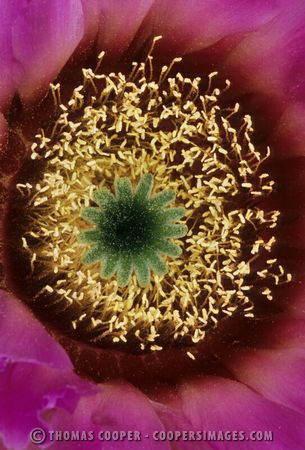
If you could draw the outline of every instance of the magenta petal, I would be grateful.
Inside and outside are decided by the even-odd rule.
[[[0,18],[1,22],[0,33],[0,52],[1,56],[0,61],[0,109],[3,109],[12,95],[16,85],[21,78],[22,70],[21,66],[14,58],[12,47],[12,36],[11,31],[12,23],[14,19],[16,10],[22,5],[22,0],[2,0],[0,3]]]
[[[214,44],[222,39],[231,35],[252,31],[273,19],[279,11],[279,1],[274,1],[262,2],[259,0],[229,0],[225,1],[219,0],[204,1],[200,0],[191,0],[187,1],[181,0],[156,0],[145,24],[145,32],[155,35],[161,34],[165,39],[160,45],[170,49],[176,53],[184,54],[200,50]]]
[[[100,28],[98,42],[99,48],[106,51],[110,59],[118,58],[127,48],[133,39],[147,13],[153,3],[153,0],[141,0],[135,1],[115,0],[100,0],[100,5],[101,9],[100,14]]]
[[[2,291],[0,296],[0,433],[3,437],[4,444],[15,450],[23,449],[27,445],[30,430],[35,427],[47,428],[42,417],[43,413],[56,407],[65,409],[72,412],[82,395],[90,395],[97,389],[88,382],[82,380],[74,374],[71,362],[65,352],[49,334],[27,308],[12,296]]]
[[[82,39],[82,43],[85,47],[88,45],[92,44],[95,40],[98,32],[100,15],[101,4],[99,0],[82,0],[83,13],[84,17],[84,34]]]
[[[265,397],[273,401],[284,405],[299,412],[305,417],[305,391],[304,387],[305,373],[305,348],[286,348],[288,349],[264,350],[257,351],[249,349],[239,353],[235,359],[229,363],[230,368],[239,380],[254,389]]]
[[[278,13],[273,20],[255,32],[247,35],[227,59],[226,65],[230,73],[236,73],[236,79],[240,79],[248,91],[260,91],[273,98],[274,105],[277,109],[276,98],[282,98],[287,104],[287,98],[296,100],[304,90],[304,83],[305,65],[304,61],[305,17],[305,2],[294,0],[290,2],[282,2],[282,7],[278,9]]]
[[[209,441],[195,440],[190,434],[199,431],[203,431],[201,428],[194,425],[190,418],[186,416],[179,398],[177,393],[173,390],[173,396],[178,398],[174,402],[174,407],[171,406],[171,401],[157,402],[154,403],[154,407],[158,415],[166,427],[167,431],[176,431],[181,433],[181,435],[177,437],[175,443],[179,450],[215,450],[214,443]]]
[[[0,290],[0,356],[8,358],[12,361],[18,361],[42,363],[55,368],[68,369],[72,369],[72,364],[64,350],[47,332],[42,325],[24,305],[12,296]]]
[[[2,366],[0,369],[0,432],[2,435],[6,446],[15,450],[23,449],[27,444],[30,432],[33,428],[40,427],[47,431],[48,427],[43,419],[43,414],[55,408],[72,411],[78,403],[79,398],[83,395],[87,395],[93,393],[93,387],[87,382],[83,381],[69,370],[54,369],[47,366],[22,362],[11,362],[2,360]]]
[[[84,397],[83,396],[73,414],[63,410],[57,410],[52,419],[51,424],[53,429],[62,430],[74,430],[76,429],[88,431],[93,430],[96,438],[94,442],[87,442],[85,448],[91,449],[116,450],[170,450],[172,446],[167,442],[157,442],[152,439],[153,432],[157,430],[164,430],[164,426],[157,415],[152,404],[147,397],[138,390],[132,386],[127,384],[106,384],[102,386],[101,391],[94,396]],[[139,440],[132,441],[126,439],[119,441],[98,441],[98,434],[100,430],[117,431],[139,431],[141,438],[140,442]],[[80,448],[78,443],[69,442],[69,450],[75,450]],[[67,448],[64,443],[57,442],[56,450],[64,450]]]
[[[42,0],[38,2],[33,1],[29,2],[24,1],[16,7],[11,31],[12,35],[12,48],[13,56],[22,67],[23,73],[22,78],[18,86],[18,90],[23,99],[27,100],[32,96],[38,95],[41,88],[45,88],[52,79],[56,77],[59,72],[71,55],[81,39],[83,34],[83,14],[81,0]]]
[[[191,425],[189,429],[195,430],[238,431],[244,431],[248,437],[251,431],[273,431],[273,441],[247,441],[213,442],[202,443],[202,449],[209,448],[208,444],[214,449],[242,450],[246,449],[257,450],[303,450],[305,439],[305,417],[290,409],[269,400],[261,396],[241,383],[227,379],[215,377],[203,377],[197,380],[190,380],[178,389],[176,399],[170,401],[172,408],[178,412],[182,412]],[[171,415],[170,420],[171,429],[179,429],[174,415]],[[179,449],[184,450],[183,442],[179,443]]]

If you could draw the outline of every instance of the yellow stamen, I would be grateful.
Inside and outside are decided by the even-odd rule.
[[[173,342],[190,344],[200,342],[210,328],[214,328],[222,318],[241,312],[247,317],[253,317],[253,304],[251,294],[259,281],[261,295],[269,302],[273,298],[269,283],[277,284],[291,279],[270,255],[275,241],[275,237],[263,238],[264,232],[276,227],[279,211],[264,211],[257,206],[257,198],[263,198],[273,190],[274,183],[267,173],[259,174],[260,166],[270,154],[269,148],[263,156],[251,141],[253,126],[250,115],[243,116],[237,129],[232,123],[238,122],[240,106],[236,104],[233,108],[220,108],[220,96],[230,85],[228,80],[224,89],[213,88],[217,73],[209,74],[207,91],[203,94],[200,79],[185,78],[179,73],[169,78],[174,62],[153,77],[152,51],[156,38],[144,63],[133,63],[133,69],[129,77],[121,73],[98,74],[90,69],[83,69],[84,83],[75,89],[67,105],[61,104],[59,84],[50,88],[59,112],[56,123],[48,137],[41,130],[32,146],[31,159],[44,159],[46,164],[42,178],[34,187],[28,183],[16,186],[28,202],[27,210],[32,229],[23,237],[23,248],[31,253],[33,280],[46,276],[48,280],[43,294],[68,309],[72,304],[80,313],[71,321],[70,328],[77,331],[86,322],[88,332],[95,331],[91,341],[102,344],[135,346],[140,350],[158,351]],[[167,261],[169,271],[162,279],[155,275],[146,289],[140,289],[134,276],[126,288],[119,288],[116,279],[105,281],[99,277],[99,263],[89,267],[80,263],[85,249],[78,241],[78,232],[87,226],[80,216],[80,208],[89,207],[94,190],[103,186],[111,189],[115,177],[128,177],[136,185],[141,177],[148,172],[153,174],[157,191],[171,189],[176,192],[178,202],[185,206],[189,233],[178,242],[185,250],[180,258]],[[254,263],[258,256],[262,261],[259,272],[255,270]],[[29,236],[36,236],[36,242],[31,248]],[[186,353],[192,359],[196,359],[190,351]]]

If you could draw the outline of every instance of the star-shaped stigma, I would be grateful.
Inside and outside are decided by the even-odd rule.
[[[144,175],[134,192],[129,178],[116,178],[115,183],[115,195],[105,188],[100,189],[92,195],[98,207],[85,207],[81,214],[85,220],[95,225],[94,229],[82,231],[79,236],[80,242],[94,245],[84,255],[83,262],[89,264],[99,261],[101,262],[101,274],[102,278],[108,278],[117,273],[118,285],[122,287],[127,285],[134,270],[139,283],[141,287],[146,287],[150,280],[150,270],[154,271],[159,277],[167,273],[167,266],[159,253],[175,258],[182,253],[181,248],[168,240],[172,238],[179,238],[187,234],[187,226],[183,224],[172,223],[184,216],[185,211],[183,207],[166,208],[166,206],[175,199],[175,193],[171,190],[162,191],[153,196],[150,195],[153,187],[153,176],[149,173]]]

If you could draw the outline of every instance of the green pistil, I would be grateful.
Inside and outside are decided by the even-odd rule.
[[[171,191],[163,191],[154,196],[150,196],[153,185],[153,175],[145,174],[140,181],[134,192],[130,180],[126,178],[116,178],[115,183],[115,196],[106,187],[95,192],[93,196],[98,207],[89,207],[84,209],[81,214],[84,219],[95,225],[95,228],[81,232],[79,238],[82,243],[94,245],[85,254],[83,258],[84,263],[90,264],[98,261],[102,262],[101,273],[102,278],[109,278],[116,273],[119,286],[123,287],[127,285],[134,270],[141,287],[146,287],[150,280],[150,273],[152,269],[159,277],[167,273],[167,267],[160,253],[172,257],[178,257],[182,252],[180,247],[168,240],[172,238],[180,238],[187,233],[186,225],[173,223],[184,215],[185,211],[183,207],[167,208],[166,206],[175,199],[175,193]]]

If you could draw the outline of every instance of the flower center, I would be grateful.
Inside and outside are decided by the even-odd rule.
[[[84,82],[73,91],[73,95],[65,105],[61,103],[59,84],[50,88],[58,111],[56,122],[51,129],[39,132],[31,148],[31,161],[43,169],[39,181],[31,181],[28,174],[17,182],[16,198],[23,201],[27,225],[22,235],[20,250],[28,261],[29,271],[22,281],[33,289],[29,301],[33,308],[42,305],[54,322],[64,322],[62,329],[76,338],[102,346],[110,346],[129,351],[158,351],[176,344],[189,346],[199,342],[224,319],[236,314],[254,317],[256,301],[272,301],[272,287],[290,279],[272,253],[275,238],[272,233],[280,213],[261,207],[260,202],[273,191],[274,183],[262,169],[262,163],[270,156],[270,149],[260,153],[252,141],[253,126],[250,115],[242,116],[239,104],[229,107],[221,107],[221,96],[230,86],[228,80],[223,90],[213,86],[216,73],[210,74],[206,80],[186,78],[178,72],[170,78],[176,59],[156,76],[153,66],[152,47],[143,63],[134,63],[130,74],[112,73],[106,75],[83,68]],[[165,207],[176,197],[179,207]],[[189,358],[194,358],[193,352],[188,351]]]
[[[126,178],[120,178],[115,181],[116,198],[106,188],[94,193],[94,199],[101,208],[84,208],[83,217],[90,222],[96,225],[96,229],[82,232],[79,239],[83,242],[96,244],[86,254],[82,261],[86,263],[92,263],[99,260],[103,262],[101,273],[102,277],[108,278],[117,270],[118,278],[118,285],[122,287],[128,284],[134,266],[141,287],[147,287],[150,276],[150,266],[160,277],[167,272],[166,266],[158,254],[160,251],[170,256],[178,256],[181,252],[179,246],[168,242],[167,238],[180,237],[184,236],[187,230],[187,226],[169,223],[175,219],[180,218],[184,213],[184,208],[162,209],[175,196],[174,192],[164,191],[150,199],[149,195],[152,188],[152,174],[145,174],[133,195],[131,182]]]

